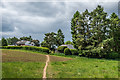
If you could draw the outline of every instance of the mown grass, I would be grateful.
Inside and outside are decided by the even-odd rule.
[[[27,63],[23,62],[6,62],[2,63],[2,78],[42,78],[43,69],[45,65],[43,62],[25,62]]]
[[[118,78],[118,61],[114,60],[97,59],[85,58],[81,57],[78,57],[74,58],[71,60],[63,62],[50,62],[48,67],[47,72],[48,73],[47,76],[49,78]]]

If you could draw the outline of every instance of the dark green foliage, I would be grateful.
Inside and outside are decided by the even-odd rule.
[[[1,48],[6,49],[17,49],[28,50],[41,52],[49,53],[49,49],[45,47],[41,47],[29,46],[4,46]]]
[[[120,58],[120,54],[116,52],[110,52],[112,53],[107,53],[106,58],[111,59],[113,59]]]
[[[60,28],[57,33],[57,34],[53,32],[49,33],[46,33],[45,36],[44,40],[41,44],[41,46],[45,46],[49,48],[50,50],[55,51],[55,47],[57,46],[61,46],[60,45],[64,44],[64,36]]]
[[[77,49],[70,49],[70,50],[73,56],[74,55],[78,55],[79,53]]]
[[[72,55],[72,54],[69,48],[65,48],[64,50],[64,54],[67,55]]]
[[[13,38],[8,38],[6,39],[8,43],[8,45],[12,45],[13,44],[11,39]]]
[[[2,46],[7,46],[8,44],[7,45],[7,40],[3,37],[1,41]]]
[[[40,40],[33,40],[30,42],[34,42],[35,44],[35,46],[40,46],[39,41]]]
[[[64,49],[68,47],[66,46],[59,46],[57,49],[57,51],[61,52],[59,53],[64,53]]]
[[[67,45],[68,44],[72,44],[70,45],[74,44],[70,41],[66,41],[65,44]]]
[[[7,40],[10,46],[11,45],[15,45],[18,40],[19,42],[19,39],[15,37],[11,38],[8,38]]]
[[[21,37],[20,40],[32,41],[32,40],[31,36],[27,37]]]
[[[102,58],[106,58],[104,57],[108,54],[106,53],[111,53],[109,52],[113,51],[112,46],[113,42],[112,44],[113,40],[111,37],[111,39],[107,39],[102,41],[97,47],[92,46],[88,46],[84,49],[86,50],[83,50],[82,55],[87,57],[91,57]]]
[[[54,50],[55,48],[57,39],[56,38],[56,33],[52,32],[50,33],[46,33],[45,36],[44,40],[50,50]]]
[[[5,49],[22,49],[24,47],[20,46],[5,46],[1,48]]]
[[[104,58],[105,58],[105,56],[109,53],[114,52],[112,51],[119,53],[120,53],[120,43],[119,45],[120,41],[120,20],[119,18],[115,13],[111,14],[110,18],[108,18],[108,16],[106,12],[104,12],[104,8],[102,6],[98,5],[96,9],[95,9],[91,12],[90,12],[86,9],[83,13],[79,13],[78,11],[74,14],[72,19],[71,22],[71,31],[73,43],[74,47],[78,49],[80,53],[81,56],[91,57]]]
[[[0,39],[0,46],[2,46],[2,41]]]
[[[17,37],[9,38],[6,39],[8,43],[8,45],[16,45],[16,42],[19,41],[23,40],[33,42],[35,43],[35,46],[40,46],[39,41],[40,40],[33,40],[31,37],[31,36],[27,37],[21,37],[19,40]]]
[[[48,46],[46,42],[44,40],[41,44],[41,47],[47,47],[48,49]]]
[[[114,42],[113,46],[113,50],[116,52],[120,53],[120,20],[118,16],[114,13],[112,13],[110,17],[110,29],[109,34],[111,35],[109,35],[112,39],[113,37],[113,42]]]
[[[64,44],[64,36],[61,29],[59,29],[57,33],[56,40],[57,38],[57,42],[56,45],[59,46],[63,44]]]

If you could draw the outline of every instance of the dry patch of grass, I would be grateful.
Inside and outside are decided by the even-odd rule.
[[[3,61],[2,66],[2,77],[5,78],[42,78],[43,69],[45,65],[46,57],[45,55],[37,53],[27,52],[12,50],[2,50],[2,63]]]
[[[72,58],[68,58],[56,56],[51,56],[50,54],[50,62],[54,62],[61,61],[65,61],[72,60]]]
[[[25,52],[10,50],[2,50],[2,62],[45,62],[46,60],[46,56],[42,54],[31,53],[29,52]]]

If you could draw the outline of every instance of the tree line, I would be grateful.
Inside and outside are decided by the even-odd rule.
[[[39,46],[40,45],[40,41],[38,40],[31,39],[33,38],[31,36],[27,37],[23,37],[25,36],[18,38],[17,37],[7,38],[5,39],[3,36],[2,39],[0,41],[0,45],[3,46],[12,45],[16,45],[16,42],[19,41],[23,40],[33,42],[35,43],[35,46]]]
[[[105,56],[101,54],[103,53],[116,52],[120,52],[120,20],[118,16],[114,13],[111,14],[109,18],[108,14],[104,11],[104,8],[102,6],[98,5],[96,9],[95,9],[91,12],[90,12],[86,9],[85,11],[81,13],[79,11],[75,11],[77,12],[73,15],[73,17],[71,21],[71,31],[73,43],[74,47],[78,49],[81,52],[79,53],[83,53],[82,55],[92,56],[95,55],[95,57]],[[99,55],[100,54],[102,55]]]
[[[28,41],[34,42],[35,44],[35,46],[40,46],[41,45],[42,47],[46,47],[50,49],[51,50],[55,50],[56,47],[58,47],[63,44],[74,44],[70,41],[68,41],[64,42],[64,38],[65,38],[63,33],[61,29],[60,29],[56,32],[58,33],[52,32],[44,34],[45,38],[44,36],[44,42],[43,40],[40,44],[40,41],[38,40],[33,40],[31,36],[27,37],[23,37],[25,36],[19,38],[15,37],[9,38],[4,39],[6,38],[2,37],[2,40],[0,42],[1,44],[0,45],[3,46],[12,45],[16,45],[16,42],[19,41],[23,40]]]

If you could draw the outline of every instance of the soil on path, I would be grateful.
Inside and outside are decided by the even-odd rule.
[[[45,68],[44,66],[43,74],[43,78],[46,78],[46,72],[49,61],[50,61],[49,56],[50,55],[46,55],[47,58]]]

